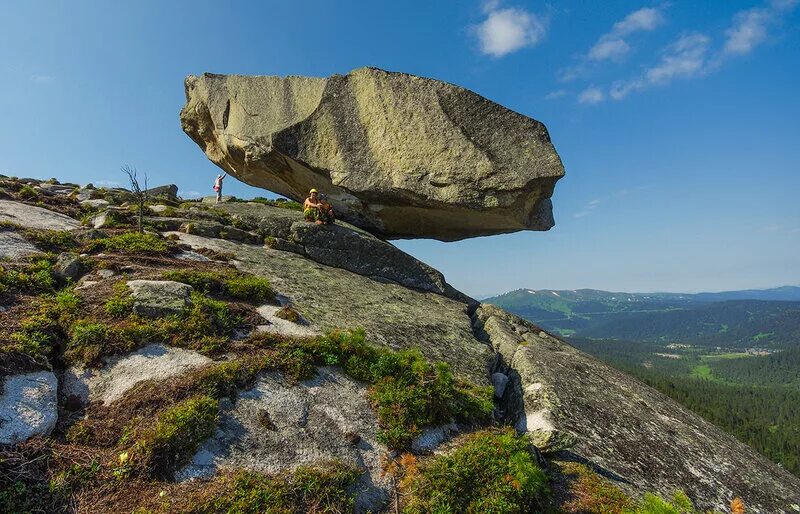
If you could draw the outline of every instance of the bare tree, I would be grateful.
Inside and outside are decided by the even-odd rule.
[[[143,233],[143,220],[145,205],[148,198],[148,178],[146,173],[143,174],[143,181],[140,185],[138,173],[136,169],[127,165],[121,167],[122,172],[126,174],[128,178],[133,196],[138,208],[138,229],[139,233]]]

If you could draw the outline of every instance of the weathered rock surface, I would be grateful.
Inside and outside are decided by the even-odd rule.
[[[62,252],[58,257],[54,267],[54,271],[57,276],[63,280],[71,279],[72,280],[77,280],[83,272],[83,265],[78,254],[67,252]]]
[[[471,302],[469,298],[451,287],[440,272],[384,241],[347,223],[339,222],[333,225],[318,225],[304,221],[302,213],[293,210],[252,203],[233,203],[221,205],[217,208],[254,225],[274,239],[270,247],[275,249],[294,252],[326,265],[343,269],[379,280],[390,281],[415,289],[439,293],[461,301]]]
[[[172,281],[144,280],[134,280],[126,282],[131,291],[131,295],[134,300],[133,309],[138,315],[149,317],[157,317],[178,314],[186,307],[191,305],[190,294],[193,289],[192,286],[178,282]]]
[[[269,323],[257,326],[257,330],[267,332],[296,337],[303,337],[319,335],[320,331],[312,327],[304,319],[301,323],[297,323],[280,318],[276,314],[280,307],[268,304],[258,307],[257,312]]]
[[[68,216],[43,208],[9,200],[0,200],[0,222],[6,221],[14,223],[25,228],[45,230],[61,230],[70,231],[80,228],[80,222]]]
[[[174,184],[169,184],[147,189],[145,192],[148,197],[157,197],[161,196],[173,199],[177,198],[178,190],[178,186]]]
[[[727,511],[730,501],[737,496],[743,500],[749,512],[792,512],[791,504],[800,499],[800,480],[724,432],[653,389],[543,332],[536,326],[493,306],[483,305],[476,312],[477,327],[486,333],[493,347],[501,356],[512,377],[519,416],[517,429],[537,433],[537,439],[554,430],[577,436],[577,442],[572,451],[603,469],[625,490],[635,495],[645,491],[654,491],[668,498],[676,488],[684,490],[700,508]]]
[[[14,260],[23,258],[33,254],[41,253],[33,244],[29,242],[23,237],[15,232],[9,231],[0,231],[0,258]]]
[[[189,76],[185,82],[187,102],[181,112],[182,127],[211,160],[238,179],[302,202],[312,186],[327,194],[340,217],[374,233],[390,238],[425,237],[448,240],[523,230],[547,230],[553,226],[551,198],[555,182],[564,175],[563,166],[542,123],[512,111],[463,88],[441,81],[364,67],[346,74],[327,78],[218,75]]]
[[[67,370],[63,378],[63,393],[67,396],[74,396],[83,403],[100,401],[105,404],[109,404],[120,398],[137,384],[149,380],[164,380],[181,375],[188,371],[209,364],[212,360],[194,351],[154,344],[140,349],[130,354],[105,360],[105,365],[99,369],[83,369],[75,367]]]
[[[36,435],[47,435],[52,431],[56,424],[58,416],[57,407],[57,396],[58,382],[54,373],[47,371],[41,371],[32,373],[12,376],[5,378],[0,399],[0,445],[9,445],[24,441]]]
[[[394,348],[418,347],[429,359],[445,361],[451,364],[456,373],[483,385],[489,384],[487,371],[495,358],[487,345],[475,339],[468,314],[469,304],[434,293],[414,290],[393,283],[379,281],[341,269],[322,265],[297,254],[222,240],[179,233],[180,241],[196,248],[205,248],[235,254],[234,264],[240,269],[268,278],[275,289],[285,295],[314,326],[323,332],[331,329],[363,327],[372,342]]]
[[[388,478],[382,476],[381,456],[385,449],[377,441],[377,421],[365,395],[366,387],[348,377],[335,368],[320,368],[318,376],[295,385],[288,384],[279,373],[269,373],[262,377],[251,390],[240,393],[235,404],[223,406],[216,435],[202,445],[189,465],[177,473],[178,479],[212,475],[217,469],[245,469],[267,473],[272,473],[333,459],[367,469],[356,484],[357,496],[356,512],[378,512],[388,497]],[[359,440],[354,445],[352,435],[357,435]]]

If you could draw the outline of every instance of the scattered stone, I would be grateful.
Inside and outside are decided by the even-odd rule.
[[[31,255],[41,253],[39,249],[18,233],[11,231],[4,230],[0,232],[0,259],[18,260]]]
[[[48,436],[55,426],[58,418],[57,407],[57,396],[58,382],[54,373],[47,371],[41,371],[32,373],[5,377],[2,396],[0,396],[0,445],[10,445],[22,442],[36,435]]]
[[[101,369],[91,369],[71,368],[64,373],[64,395],[77,397],[82,404],[99,401],[106,405],[114,402],[139,383],[150,380],[160,381],[179,376],[189,371],[211,363],[211,359],[196,352],[157,344],[152,344],[125,356],[106,359]]]
[[[309,326],[308,321],[301,317],[295,322],[282,318],[277,314],[285,307],[276,306],[267,304],[257,308],[257,311],[269,324],[256,326],[256,330],[267,332],[296,337],[303,337],[319,335],[320,331]]]
[[[104,208],[110,205],[109,201],[102,199],[93,199],[89,199],[81,200],[80,203],[83,206],[90,207],[96,209]]]
[[[62,252],[58,257],[54,267],[55,275],[64,280],[70,279],[73,280],[77,280],[84,271],[84,267],[78,254],[67,252]]]
[[[422,433],[413,440],[411,444],[412,451],[416,453],[425,453],[434,451],[445,442],[451,439],[453,435],[458,433],[458,426],[453,423],[436,427],[427,427],[423,429]]]
[[[75,189],[75,187],[68,185],[46,183],[42,183],[37,186],[41,190],[52,194],[63,195],[68,195],[72,193]]]
[[[160,204],[156,204],[158,205],[149,205],[148,208],[153,212],[159,214],[164,212],[171,207],[166,205]]]
[[[174,281],[140,280],[127,281],[134,301],[133,309],[135,313],[147,317],[158,317],[182,313],[183,309],[191,305],[190,294],[193,288],[189,285]]]
[[[503,396],[510,378],[506,374],[498,372],[496,372],[491,375],[491,380],[494,387],[494,394],[497,399],[501,399]]]
[[[179,226],[180,232],[208,237],[218,238],[247,243],[256,244],[261,242],[261,238],[256,235],[234,227],[224,225],[214,221],[192,221],[183,223]]]
[[[544,455],[551,455],[572,448],[577,444],[578,440],[574,435],[557,430],[535,430],[531,432],[527,432],[527,436],[533,445]]]
[[[0,200],[0,222],[5,221],[11,222],[26,228],[44,230],[55,230],[70,231],[80,228],[80,222],[63,214],[43,208],[14,201],[6,200]]]
[[[328,78],[221,75],[188,76],[185,83],[187,101],[180,115],[184,131],[204,150],[208,158],[240,180],[302,202],[312,186],[327,194],[341,218],[386,238],[423,237],[448,240],[525,230],[547,230],[553,226],[551,198],[555,183],[565,172],[544,125],[458,86],[435,80],[370,68],[359,68],[346,75],[334,75]]]

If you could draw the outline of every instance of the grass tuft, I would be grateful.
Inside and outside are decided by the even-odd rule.
[[[538,464],[527,439],[517,437],[513,430],[507,429],[500,432],[478,432],[466,437],[463,443],[450,453],[433,457],[417,466],[414,458],[405,457],[403,464],[401,487],[409,496],[404,511],[409,514],[479,512],[508,513],[541,511],[548,493],[547,477]]]

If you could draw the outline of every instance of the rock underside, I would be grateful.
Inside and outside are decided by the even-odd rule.
[[[215,75],[190,76],[186,80],[186,103],[181,112],[182,127],[214,163],[242,181],[302,202],[312,186],[326,194],[340,217],[384,238],[422,237],[450,240],[523,230],[547,230],[553,226],[551,197],[555,183],[565,173],[544,124],[512,111],[463,88],[445,82],[371,68],[361,68],[344,75],[334,75],[328,78]]]

